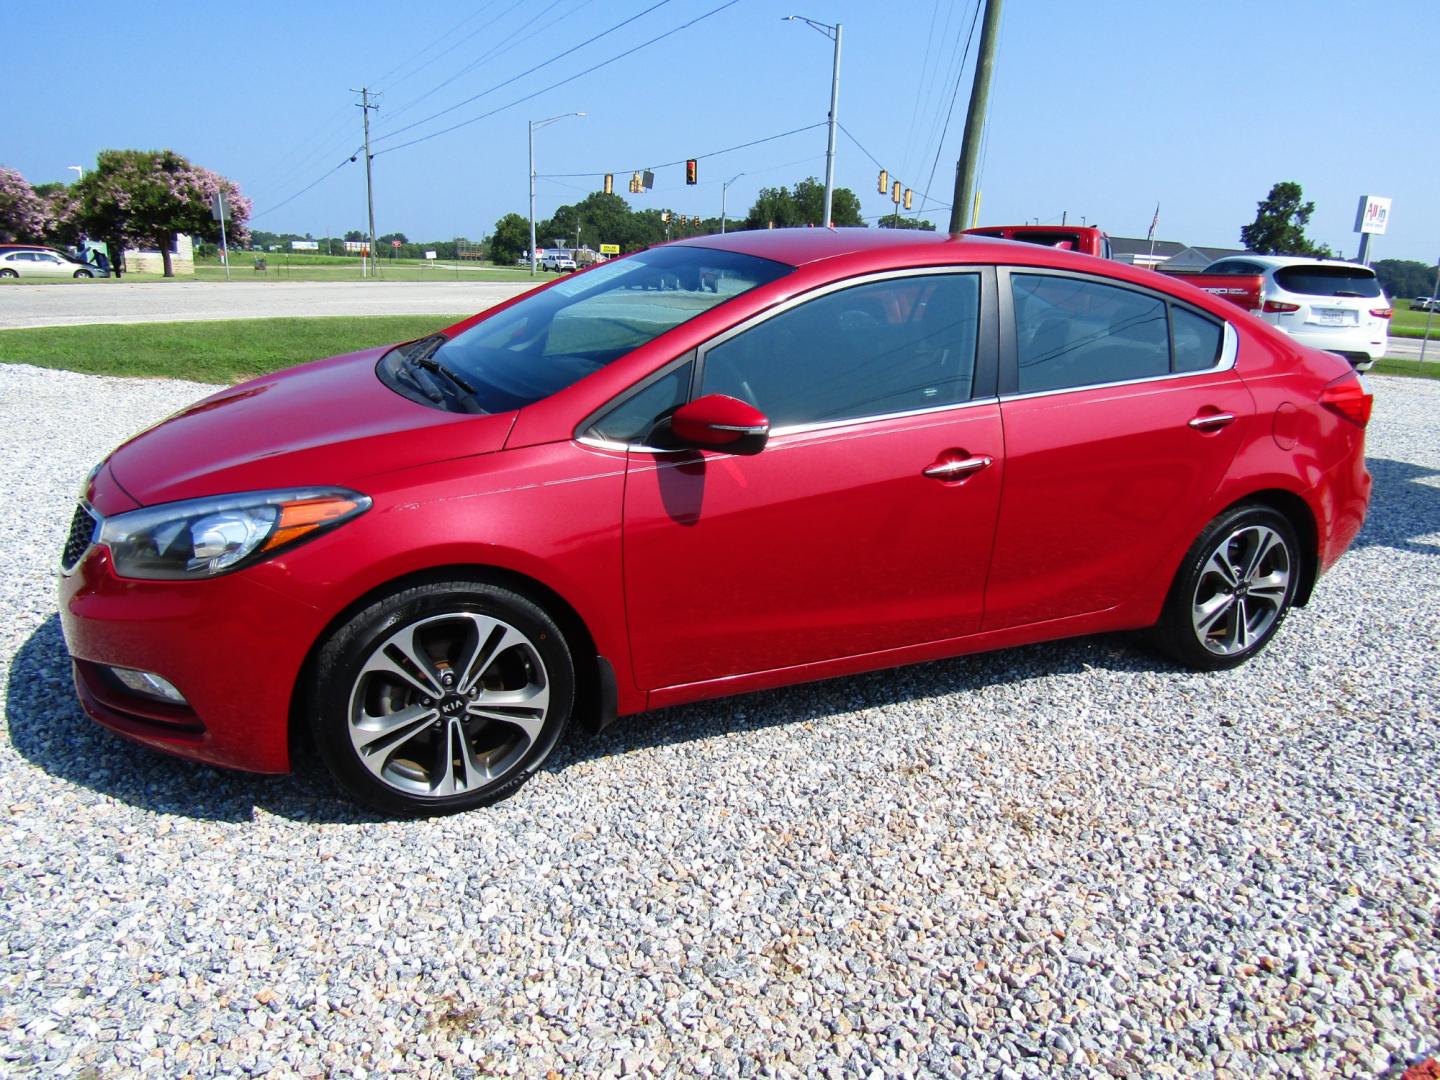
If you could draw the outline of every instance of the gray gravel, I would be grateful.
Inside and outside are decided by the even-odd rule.
[[[1440,384],[1379,377],[1370,440],[1376,499],[1363,537],[1257,663],[1214,677],[1179,672],[1118,635],[1010,651],[631,718],[598,739],[573,738],[516,798],[489,810],[432,822],[380,822],[350,808],[319,774],[266,780],[180,763],[122,743],[84,720],[72,698],[55,611],[53,569],[77,486],[92,463],[124,436],[203,392],[195,384],[107,379],[0,365],[0,673],[6,705],[0,788],[6,813],[0,845],[0,1072],[23,1076],[922,1076],[1372,1076],[1432,1052],[1436,1044],[1440,819],[1436,662],[1440,662]]]

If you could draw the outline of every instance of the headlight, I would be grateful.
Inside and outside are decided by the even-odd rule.
[[[175,502],[143,508],[104,519],[97,542],[109,548],[116,572],[123,577],[154,579],[185,579],[210,577],[244,567],[335,527],[369,509],[371,498],[343,488],[309,488],[240,494]]]

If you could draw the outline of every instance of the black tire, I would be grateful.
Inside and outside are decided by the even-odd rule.
[[[1159,621],[1151,632],[1151,641],[1163,652],[1190,668],[1211,671],[1237,667],[1261,651],[1282,625],[1295,596],[1302,564],[1298,541],[1291,523],[1274,508],[1247,503],[1228,510],[1210,523],[1187,552],[1176,576]]]
[[[94,276],[92,272],[88,270],[82,269],[76,271],[73,276],[76,279],[92,279]]]
[[[458,812],[493,803],[516,792],[541,764],[565,732],[574,708],[575,678],[571,649],[548,612],[520,593],[477,581],[448,581],[403,589],[358,611],[321,649],[313,666],[307,699],[309,723],[319,752],[338,783],[359,802],[387,816],[427,816]],[[443,689],[443,696],[423,689],[426,685]]]
[[[8,268],[0,269],[0,278],[18,278],[18,274],[15,270]]]

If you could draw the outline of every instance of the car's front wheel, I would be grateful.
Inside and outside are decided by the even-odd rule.
[[[89,270],[84,269],[76,270],[73,276],[76,279],[90,279],[94,277],[93,273]]]
[[[15,270],[8,268],[0,268],[0,278],[18,278],[18,274]]]
[[[1227,511],[1211,522],[1186,554],[1152,638],[1161,649],[1184,664],[1204,671],[1235,667],[1261,651],[1279,629],[1294,599],[1301,565],[1299,545],[1293,527],[1283,515],[1267,506],[1243,505]]]
[[[575,689],[573,660],[563,635],[546,611],[517,592],[480,582],[451,581],[406,588],[356,613],[322,648],[314,668],[310,696],[310,722],[320,752],[336,779],[355,799],[385,814],[443,814],[485,805],[514,793],[545,759],[565,730],[573,708]]]

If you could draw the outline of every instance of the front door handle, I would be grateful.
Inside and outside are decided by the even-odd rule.
[[[994,460],[988,456],[974,456],[964,459],[950,459],[938,461],[922,470],[925,477],[943,480],[955,480],[990,466]]]
[[[1188,421],[1188,426],[1201,431],[1217,430],[1234,422],[1238,418],[1232,413],[1213,413],[1197,416]]]

